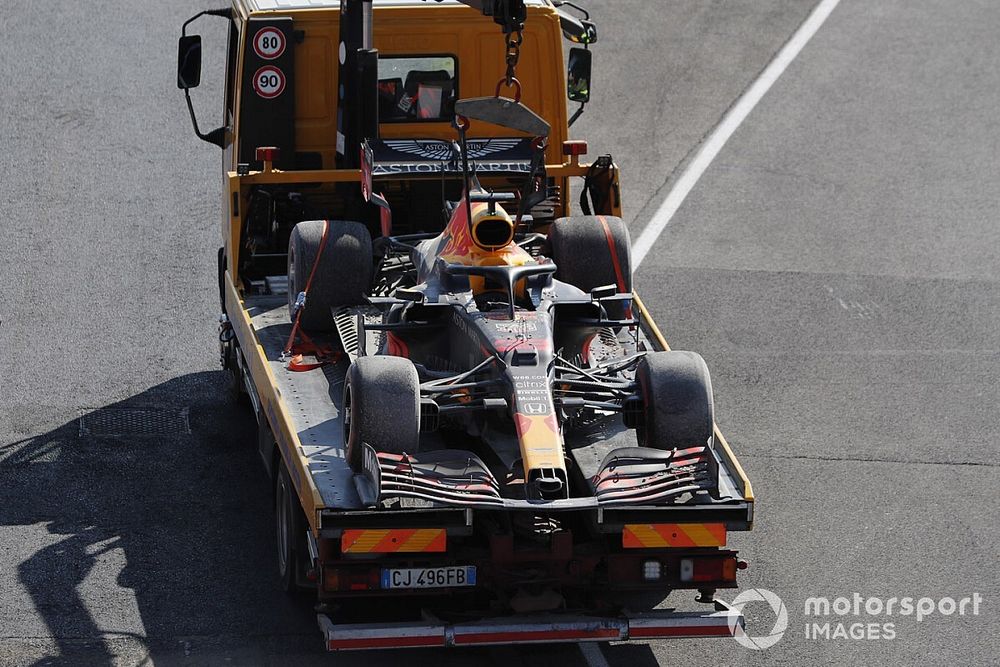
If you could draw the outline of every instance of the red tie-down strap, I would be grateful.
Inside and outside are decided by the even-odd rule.
[[[289,359],[287,368],[292,371],[308,371],[339,360],[340,353],[336,351],[329,345],[316,343],[301,329],[300,322],[302,312],[306,306],[309,291],[326,246],[330,227],[328,220],[324,220],[323,232],[321,242],[302,293],[303,301],[297,308],[292,330],[284,351],[283,356]],[[314,356],[316,361],[312,363],[304,362],[303,358],[306,354]]]

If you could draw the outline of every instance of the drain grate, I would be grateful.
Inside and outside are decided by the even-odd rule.
[[[85,414],[79,418],[79,436],[113,437],[152,437],[188,435],[191,433],[187,408],[179,409],[144,408],[101,408]]]

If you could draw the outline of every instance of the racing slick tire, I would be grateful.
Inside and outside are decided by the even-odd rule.
[[[420,418],[420,402],[419,379],[416,369],[410,360],[393,356],[376,355],[359,357],[350,365],[345,382],[344,395],[344,426],[348,460],[353,470],[361,470],[363,462],[363,444],[368,444],[378,452],[397,453],[417,453],[419,444]]]
[[[705,445],[714,432],[714,401],[709,371],[702,357],[697,353],[685,351],[660,351],[647,353],[639,362],[636,375],[644,405],[644,414],[637,431],[640,446],[667,450]]]
[[[632,272],[630,252],[630,238],[627,228],[620,218],[611,216],[576,216],[558,219],[551,225],[548,235],[549,253],[557,267],[554,277],[578,288],[587,293],[597,287],[613,284],[617,286],[620,293],[630,294],[632,290]],[[620,319],[625,317],[626,304],[618,302],[606,305],[609,317]]]
[[[275,519],[279,577],[282,589],[289,593],[300,593],[310,589],[306,575],[309,565],[309,553],[306,538],[307,525],[305,516],[284,462],[282,460],[275,483]]]
[[[365,302],[365,296],[371,285],[373,269],[372,239],[366,227],[358,222],[330,220],[322,255],[319,251],[323,239],[325,220],[299,222],[294,228],[289,239],[288,258],[288,299],[290,316],[294,319],[297,296],[309,287],[305,306],[300,315],[300,325],[305,331],[333,331],[334,323],[331,308],[338,306],[357,305]]]

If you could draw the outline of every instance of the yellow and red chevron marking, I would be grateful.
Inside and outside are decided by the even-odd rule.
[[[721,547],[726,545],[726,529],[723,523],[693,523],[691,524],[626,524],[623,530],[623,548],[690,547]]]
[[[341,553],[395,553],[446,552],[446,530],[442,528],[432,528],[430,529],[356,529],[344,530],[341,540]]]

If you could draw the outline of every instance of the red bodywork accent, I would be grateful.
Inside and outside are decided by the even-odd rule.
[[[388,355],[409,358],[410,354],[407,343],[397,336],[392,333],[387,333],[387,337]]]
[[[604,216],[599,215],[598,218],[603,228],[609,248],[609,251],[616,277],[617,285],[619,293],[626,294],[626,286],[619,256],[610,228]],[[625,317],[632,318],[631,306],[628,306]]]

